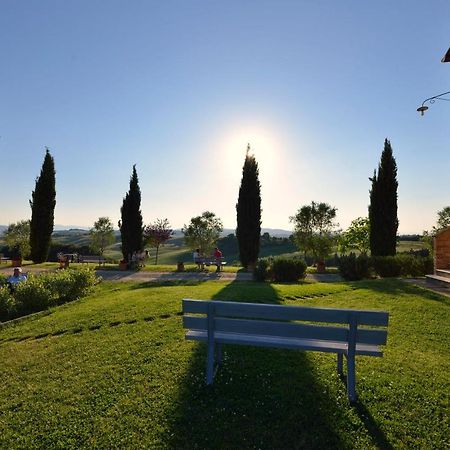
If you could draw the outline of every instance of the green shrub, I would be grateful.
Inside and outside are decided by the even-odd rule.
[[[45,286],[42,280],[38,277],[30,276],[26,282],[18,283],[13,294],[16,302],[18,315],[24,315],[47,309],[49,307],[56,304],[57,297],[47,288]]]
[[[370,277],[370,260],[368,256],[363,254],[356,256],[353,252],[348,255],[344,255],[339,258],[338,266],[341,276],[346,280],[351,281],[355,281]]]
[[[0,321],[2,322],[8,320],[13,317],[14,317],[15,313],[15,301],[10,292],[9,288],[5,286],[0,286]]]
[[[5,286],[7,286],[7,281],[8,277],[6,275],[0,274],[0,287]]]
[[[257,281],[263,282],[267,280],[269,276],[269,266],[270,264],[268,259],[258,259],[254,272],[254,279]]]
[[[71,301],[82,297],[88,294],[92,289],[101,279],[97,277],[94,270],[86,269],[72,270],[71,273],[73,282],[72,287],[70,294],[71,296]]]
[[[271,270],[273,274],[273,280],[279,282],[294,282],[300,280],[306,276],[306,263],[302,259],[294,258],[283,258],[275,258],[271,266]]]
[[[422,257],[404,253],[396,255],[396,259],[398,260],[401,267],[401,275],[407,277],[405,276],[417,277],[424,276],[427,274],[432,273],[434,269],[433,264],[433,260],[429,257]]]
[[[394,256],[375,256],[371,258],[371,262],[372,266],[377,274],[382,278],[393,277],[399,277],[401,274],[401,265],[399,260]]]

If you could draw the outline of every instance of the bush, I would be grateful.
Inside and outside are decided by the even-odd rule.
[[[366,255],[362,254],[357,257],[353,252],[348,255],[344,255],[339,258],[338,265],[341,276],[346,280],[351,281],[355,281],[370,277],[370,258]]]
[[[382,278],[393,277],[399,277],[401,274],[401,265],[399,260],[394,256],[375,256],[371,258],[371,262],[372,266],[377,274]]]
[[[433,264],[433,260],[429,257],[425,257],[415,256],[411,254],[399,254],[395,256],[399,262],[401,269],[401,275],[407,277],[405,276],[417,277],[424,276],[427,274],[432,273],[434,269]]]
[[[56,304],[57,297],[47,288],[45,286],[42,280],[38,277],[30,276],[26,282],[18,283],[13,294],[15,299],[18,315],[24,315],[44,310],[53,305]]]
[[[89,269],[82,269],[78,270],[65,270],[52,273],[47,273],[43,274],[39,277],[43,283],[44,287],[48,289],[56,299],[57,303],[61,304],[75,300],[87,294],[90,290],[98,281],[94,271]]]
[[[271,268],[273,275],[273,280],[279,282],[294,282],[305,277],[306,275],[306,264],[303,260],[296,258],[280,258],[274,258]]]
[[[13,317],[14,317],[16,308],[14,299],[11,294],[9,288],[5,286],[0,286],[0,322],[6,321]]]
[[[6,275],[0,274],[0,287],[5,286],[7,286],[7,281],[8,277]]]
[[[254,272],[254,279],[257,281],[262,282],[266,281],[269,277],[269,266],[270,264],[268,259],[258,259]]]
[[[385,256],[383,257],[379,256],[371,258],[371,263],[376,273],[381,277],[397,277],[401,276],[408,277],[406,276],[416,277],[425,276],[426,274],[433,273],[434,268],[433,263],[433,259],[429,257],[414,256],[413,254],[398,254],[395,256]]]
[[[94,271],[89,269],[83,269],[79,270],[67,270],[49,273],[45,273],[38,276],[29,275],[27,282],[18,283],[12,295],[7,287],[0,287],[0,320],[6,320],[16,317],[44,310],[52,306],[75,300],[86,295],[99,280],[96,276]]]

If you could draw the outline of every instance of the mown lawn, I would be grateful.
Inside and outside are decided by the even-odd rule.
[[[449,448],[449,428],[449,299],[394,279],[356,283],[276,285],[243,282],[215,282],[167,285],[127,283],[104,283],[88,298],[53,310],[52,314],[0,329],[0,348],[2,389],[0,393],[0,448],[153,448],[157,449],[244,448],[279,449],[312,448],[322,449],[341,448]],[[205,346],[184,340],[180,312],[182,297],[221,299],[388,310],[390,314],[389,337],[383,358],[357,357],[357,390],[361,401],[353,408],[348,403],[344,385],[336,374],[334,355],[244,347],[225,347],[224,364],[212,387],[204,386]]]

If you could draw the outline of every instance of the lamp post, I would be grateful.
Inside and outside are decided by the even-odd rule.
[[[436,100],[439,100],[450,101],[450,99],[448,98],[442,98],[446,95],[450,95],[450,91],[425,99],[422,103],[422,104],[418,109],[417,107],[417,112],[418,112],[423,116],[425,111],[429,110],[428,106],[425,106],[425,103],[429,102],[431,104],[435,103]],[[449,48],[444,56],[441,60],[442,63],[450,62],[450,48]]]
[[[429,102],[431,104],[435,103],[436,100],[450,101],[450,98],[442,98],[446,95],[450,95],[450,91],[448,91],[429,98],[425,99],[422,104],[418,109],[417,107],[417,111],[423,116],[425,111],[429,110],[428,106],[425,106],[425,103]]]

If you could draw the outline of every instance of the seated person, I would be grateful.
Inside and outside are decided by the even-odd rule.
[[[8,276],[7,282],[11,291],[13,291],[17,285],[19,283],[27,280],[27,276],[23,274],[22,273],[22,269],[19,267],[15,267],[13,271],[13,276],[12,274],[9,278]]]

